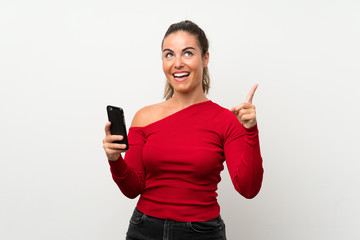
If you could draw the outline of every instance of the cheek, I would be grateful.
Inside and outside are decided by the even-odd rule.
[[[163,67],[163,71],[165,76],[168,81],[172,78],[171,70],[171,66],[170,65],[168,62],[163,62],[162,67]]]
[[[203,62],[199,61],[201,62],[197,62],[192,65],[192,70],[193,68],[196,72],[196,73],[200,75],[201,73],[202,75],[203,69]]]
[[[162,65],[164,73],[165,73],[166,75],[169,70],[169,65],[168,67],[169,64],[163,61],[163,64]]]

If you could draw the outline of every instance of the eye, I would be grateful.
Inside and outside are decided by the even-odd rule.
[[[173,54],[169,52],[167,54],[166,52],[164,56],[166,57],[164,58],[169,58],[173,57]]]
[[[184,54],[185,57],[189,57],[193,55],[193,53],[189,51],[186,51]]]

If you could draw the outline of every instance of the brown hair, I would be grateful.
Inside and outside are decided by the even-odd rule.
[[[202,56],[203,58],[208,51],[209,45],[209,44],[208,40],[203,30],[197,25],[191,21],[187,20],[186,20],[170,25],[170,26],[164,36],[161,46],[163,46],[164,39],[169,35],[173,33],[175,33],[179,31],[184,31],[188,33],[197,37],[197,40],[202,52]],[[207,65],[203,70],[202,86],[203,90],[204,93],[207,94],[209,90],[210,86],[210,78],[209,73]],[[164,93],[164,97],[167,100],[174,96],[174,89],[168,81],[167,80],[165,87]]]

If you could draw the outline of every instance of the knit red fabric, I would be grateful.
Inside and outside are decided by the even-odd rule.
[[[136,208],[148,215],[159,218],[185,222],[190,221],[206,221],[218,217],[220,212],[220,208],[217,202],[217,185],[221,179],[220,173],[223,169],[223,163],[226,159],[227,167],[235,189],[246,198],[254,198],[261,188],[263,173],[262,161],[260,150],[257,126],[247,129],[242,126],[234,114],[228,110],[209,100],[188,107],[160,120],[143,127],[131,127],[128,134],[129,144],[129,150],[125,155],[124,161],[121,156],[117,161],[109,161],[113,179],[126,197],[134,198],[141,194]]]

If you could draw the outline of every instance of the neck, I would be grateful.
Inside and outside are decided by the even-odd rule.
[[[167,101],[169,101],[174,105],[175,105],[180,108],[185,108],[191,105],[202,102],[207,101],[208,99],[202,91],[201,94],[193,94],[187,93],[175,92],[173,97],[172,98]]]

